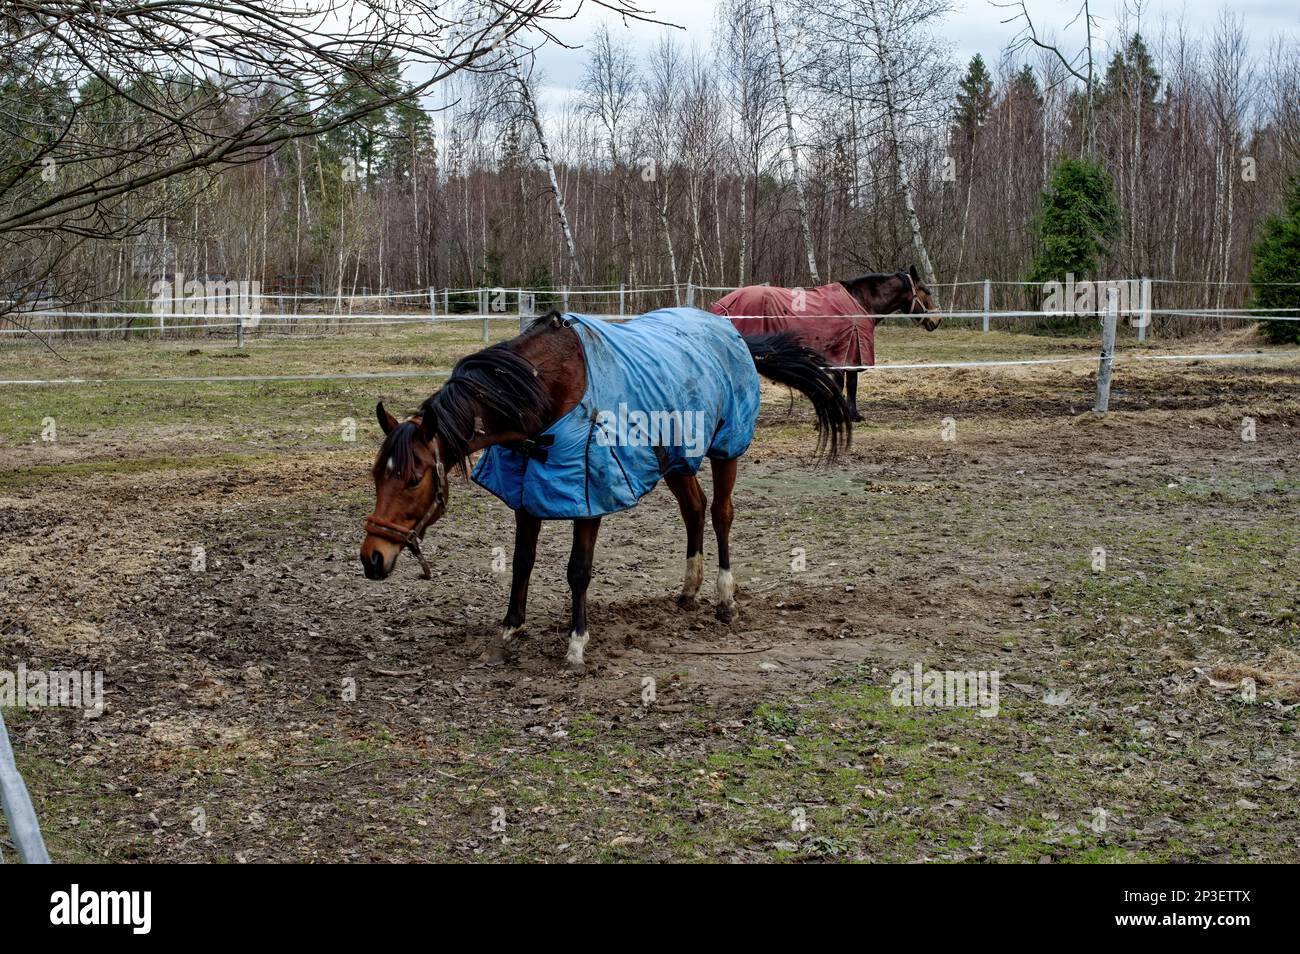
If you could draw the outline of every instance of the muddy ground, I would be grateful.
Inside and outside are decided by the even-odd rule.
[[[1282,361],[1123,364],[1107,419],[1092,418],[1090,364],[873,377],[851,454],[825,468],[813,468],[808,407],[770,390],[754,447],[741,464],[732,547],[742,615],[730,626],[714,620],[710,571],[698,610],[677,609],[684,541],[673,497],[661,486],[634,511],[606,519],[598,546],[586,676],[565,676],[567,524],[545,527],[525,638],[506,669],[481,668],[476,657],[505,607],[512,515],[480,488],[456,485],[448,516],[432,531],[434,580],[423,581],[407,557],[384,584],[364,580],[356,556],[377,432],[369,407],[379,390],[408,408],[433,386],[425,380],[6,389],[0,449],[0,668],[103,670],[107,710],[95,719],[62,709],[5,711],[55,858],[117,861],[466,860],[1295,861],[1300,858],[1296,779],[1300,652],[1295,571],[1300,510],[1300,367]],[[891,675],[914,668],[998,673],[998,710],[891,704]],[[410,340],[368,340],[360,364],[378,367],[411,350]],[[924,347],[902,333],[883,357],[902,362]],[[997,334],[1015,354],[1059,345]],[[286,341],[291,362],[311,365],[310,345]],[[163,374],[196,348],[155,354]],[[39,440],[44,417],[58,421],[58,440]]]

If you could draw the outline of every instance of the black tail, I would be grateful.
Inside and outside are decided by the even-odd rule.
[[[832,377],[824,369],[825,359],[816,352],[796,343],[791,335],[784,332],[743,337],[759,374],[777,383],[786,385],[805,395],[812,403],[816,414],[818,435],[817,455],[832,462],[842,449],[850,446],[852,434],[849,409]]]

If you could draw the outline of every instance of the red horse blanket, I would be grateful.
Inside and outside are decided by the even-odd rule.
[[[798,343],[822,354],[832,366],[874,366],[874,330],[876,318],[866,313],[860,303],[839,282],[810,289],[796,289],[766,286],[746,286],[730,293],[711,305],[710,312],[728,317],[742,335],[781,332],[790,332]]]

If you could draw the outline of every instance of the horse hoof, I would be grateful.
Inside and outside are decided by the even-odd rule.
[[[574,663],[567,660],[563,664],[561,670],[561,675],[578,676],[584,675],[586,670],[585,663],[581,662]]]
[[[738,609],[735,604],[718,604],[715,609],[715,616],[718,620],[726,623],[730,623],[737,619],[739,614]]]
[[[682,594],[676,598],[676,605],[680,608],[686,610],[694,610],[698,605],[698,600],[696,596],[689,596]]]

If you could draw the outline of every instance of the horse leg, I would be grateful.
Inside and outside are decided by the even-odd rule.
[[[686,563],[682,590],[677,600],[678,605],[684,608],[693,608],[703,580],[703,542],[707,499],[695,475],[670,474],[665,477],[666,484],[677,499],[687,533]]]
[[[567,570],[567,575],[572,597],[572,621],[569,644],[563,668],[567,672],[578,674],[584,671],[584,651],[589,638],[586,616],[586,594],[591,579],[594,549],[601,518],[574,519],[573,544]]]
[[[718,565],[716,617],[721,621],[730,622],[737,618],[738,612],[735,600],[735,586],[730,567],[729,552],[729,535],[734,516],[732,493],[736,478],[737,460],[715,460],[711,464],[714,498],[711,510],[711,516],[718,547]]]
[[[507,649],[524,626],[530,577],[534,566],[541,520],[522,509],[515,511],[516,526],[512,566],[512,582],[508,608],[496,639],[491,643],[479,659],[490,665],[500,665],[505,662]]]
[[[854,371],[846,373],[846,389],[847,401],[850,412],[849,416],[851,421],[857,422],[863,420],[858,408],[857,395],[857,389],[859,372]]]

